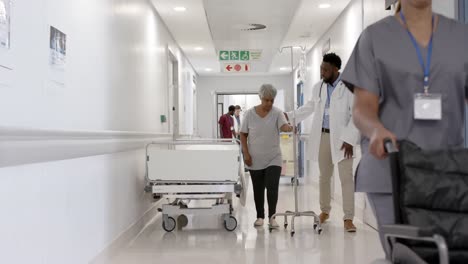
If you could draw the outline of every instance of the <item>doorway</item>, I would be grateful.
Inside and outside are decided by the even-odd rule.
[[[217,108],[216,113],[215,128],[216,127],[214,134],[215,138],[220,138],[220,129],[218,123],[219,119],[223,114],[227,113],[230,105],[235,105],[233,106],[239,105],[241,108],[241,120],[242,118],[242,113],[251,108],[261,103],[257,93],[217,93],[216,96],[216,103]]]
[[[168,128],[168,132],[173,134],[174,141],[179,135],[179,112],[178,108],[179,104],[179,64],[177,58],[173,54],[167,46],[168,60],[167,58],[168,64],[168,82],[169,108]]]

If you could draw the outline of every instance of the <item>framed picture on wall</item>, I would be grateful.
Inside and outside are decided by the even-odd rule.
[[[11,28],[10,24],[11,6],[10,0],[0,0],[0,47],[5,49],[9,49],[10,47],[10,32]]]
[[[55,68],[65,70],[66,61],[67,43],[67,38],[66,34],[51,25],[50,27],[49,45],[50,51],[50,65]]]
[[[47,84],[47,88],[54,90],[60,88],[65,87],[65,83],[66,79],[65,73],[67,52],[67,35],[60,30],[53,26],[49,26],[49,32],[48,36],[49,42],[49,64],[50,66],[48,71],[49,77],[48,76],[49,81]]]
[[[11,0],[0,0],[0,87],[11,87],[13,80],[12,71],[13,73],[14,58],[12,53],[10,49],[11,41],[10,35],[11,29]]]

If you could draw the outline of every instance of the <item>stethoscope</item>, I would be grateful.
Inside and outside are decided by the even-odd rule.
[[[319,103],[321,101],[321,97],[324,83],[323,79],[322,82],[320,86],[319,95]]]
[[[320,86],[319,95],[319,100],[321,100],[321,96],[324,82],[323,80]]]

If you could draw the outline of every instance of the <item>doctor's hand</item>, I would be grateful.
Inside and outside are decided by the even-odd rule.
[[[388,138],[392,140],[394,146],[397,146],[397,137],[391,132],[382,126],[382,127],[375,128],[372,134],[370,139],[369,152],[378,159],[382,160],[386,158],[388,154],[386,153],[384,145],[384,140]]]
[[[249,153],[244,153],[244,161],[246,165],[250,167],[251,165],[252,167],[252,158]]]
[[[344,142],[341,148],[341,150],[344,150],[344,155],[345,159],[351,159],[353,156],[353,146],[345,142]]]

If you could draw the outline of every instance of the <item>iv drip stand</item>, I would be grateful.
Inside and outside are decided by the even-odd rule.
[[[288,217],[291,216],[291,236],[293,237],[295,233],[295,218],[303,216],[310,216],[314,218],[314,230],[319,234],[321,234],[322,230],[320,221],[318,215],[313,211],[308,211],[300,212],[298,206],[298,195],[297,191],[298,183],[298,170],[297,147],[297,135],[295,131],[293,134],[293,141],[294,163],[294,167],[293,174],[294,172],[293,183],[294,195],[295,207],[294,211],[289,211],[289,210],[284,213],[277,213],[271,217],[284,216],[284,228],[287,228],[288,224]],[[285,47],[282,47],[279,52],[282,53],[284,49],[290,49],[291,55],[291,68],[293,87],[293,89],[295,85],[294,80],[294,54],[293,52],[294,46],[289,46]],[[292,118],[293,126],[296,126],[296,121],[294,111]],[[305,47],[300,46],[297,48],[301,48],[302,51],[305,51]],[[294,102],[294,95],[292,99],[294,108],[296,108]],[[269,227],[270,232],[275,228]]]

